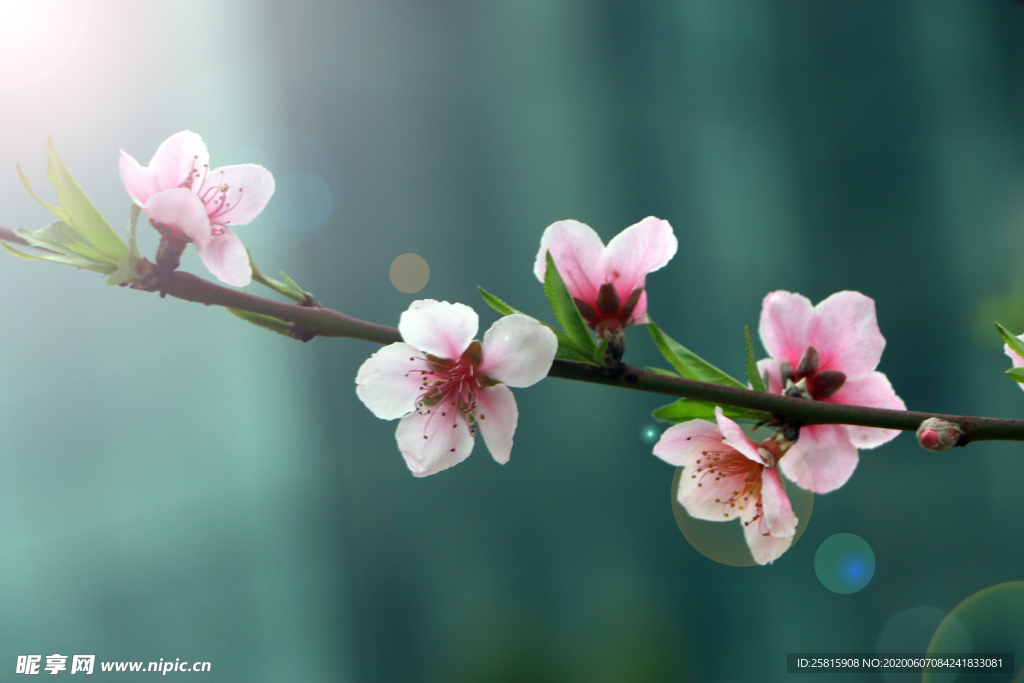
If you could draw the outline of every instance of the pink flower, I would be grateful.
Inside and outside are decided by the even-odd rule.
[[[645,291],[646,275],[665,266],[677,251],[677,241],[669,222],[649,217],[621,232],[605,247],[597,233],[587,225],[571,220],[557,222],[548,227],[543,235],[534,270],[538,279],[543,283],[547,267],[546,254],[550,251],[554,262],[588,325],[602,336],[607,332],[615,332],[629,325],[646,323],[647,298]]]
[[[210,170],[208,151],[200,136],[190,131],[182,131],[170,137],[161,144],[146,168],[122,150],[120,160],[120,175],[129,195],[150,217],[150,223],[160,231],[164,239],[195,243],[197,253],[213,275],[225,283],[238,287],[250,284],[252,274],[247,251],[230,227],[249,223],[265,208],[275,190],[274,178],[266,168],[253,164],[232,165]]]
[[[509,459],[518,418],[517,404],[509,387],[527,387],[547,376],[558,346],[553,331],[525,315],[509,315],[498,320],[485,334],[482,343],[474,340],[480,322],[475,311],[464,304],[419,299],[400,317],[399,330],[404,341],[386,346],[365,361],[356,376],[357,395],[377,417],[388,420],[401,418],[396,434],[397,444],[413,475],[422,477],[439,472],[463,461],[471,452],[478,427],[494,459],[504,465]]]
[[[885,374],[876,371],[885,343],[877,324],[874,301],[860,293],[848,291],[836,293],[814,307],[805,296],[777,290],[764,299],[759,330],[762,342],[771,357],[758,362],[759,372],[768,374],[768,388],[771,392],[836,403],[905,410],[905,403],[896,395]],[[900,431],[847,425],[811,425],[801,427],[798,442],[806,466],[797,471],[791,460],[784,461],[783,468],[787,476],[801,486],[817,493],[825,493],[840,487],[849,479],[858,462],[858,448],[875,448],[895,438]]]
[[[715,407],[717,425],[704,420],[694,420],[669,427],[654,448],[654,454],[672,465],[684,467],[679,485],[678,500],[693,518],[711,521],[728,521],[737,517],[742,520],[745,538],[755,561],[762,565],[772,563],[791,546],[798,522],[778,475],[776,466],[786,453],[771,437],[758,445],[753,443],[736,423],[724,416],[722,408]]]

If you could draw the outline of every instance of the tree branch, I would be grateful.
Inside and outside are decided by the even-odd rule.
[[[549,376],[759,410],[802,425],[825,424],[843,424],[910,431],[915,431],[926,418],[937,417],[958,425],[965,433],[959,445],[982,440],[1024,440],[1024,421],[1016,420],[883,409],[823,402],[752,391],[653,373],[627,365],[622,373],[613,376],[601,368],[556,358],[550,371]],[[274,317],[307,328],[316,336],[346,337],[386,344],[403,341],[396,328],[360,320],[331,309],[279,302],[225,287],[183,271],[176,271],[160,285],[164,294],[187,301],[233,308]],[[32,246],[9,229],[0,225],[0,239],[26,246]]]
[[[763,411],[803,424],[844,424],[910,431],[915,431],[924,419],[937,417],[959,425],[965,433],[960,445],[981,440],[1024,440],[1024,421],[863,407],[809,400],[741,389],[652,373],[627,365],[624,372],[614,377],[597,367],[556,358],[548,376],[712,402]],[[330,309],[308,307],[274,301],[224,287],[186,272],[176,271],[165,292],[170,296],[209,305],[227,306],[271,316],[307,327],[319,336],[347,337],[387,344],[403,340],[396,328],[363,321]]]

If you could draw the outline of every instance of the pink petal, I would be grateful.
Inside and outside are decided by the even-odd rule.
[[[767,386],[769,393],[777,394],[781,394],[783,390],[780,367],[780,361],[773,358],[767,358],[757,362],[758,371],[763,377],[767,370],[768,376]]]
[[[483,340],[483,356],[479,370],[488,377],[513,387],[528,387],[546,377],[551,367],[558,345],[557,338],[551,330],[534,319],[523,315],[516,314],[503,317],[495,322],[485,334]]]
[[[511,391],[505,384],[484,388],[477,394],[477,408],[475,413],[479,430],[494,460],[501,464],[508,463],[518,420],[518,407]]]
[[[425,352],[441,358],[456,360],[460,358],[473,340],[478,330],[479,320],[478,314],[470,307],[460,303],[455,304],[428,299],[414,301],[406,311],[402,313],[398,327],[404,341]]]
[[[762,474],[762,509],[765,520],[772,536],[779,537],[789,537],[794,536],[798,521],[794,513],[789,499],[779,480],[777,470],[773,468],[766,468]]]
[[[905,410],[906,406],[902,399],[896,395],[888,379],[883,373],[876,371],[865,377],[852,381],[848,381],[831,397],[826,401],[838,403],[899,410]],[[851,440],[857,448],[874,448],[890,441],[900,434],[900,430],[884,429],[847,425]]]
[[[791,547],[793,540],[793,536],[777,537],[772,535],[765,518],[763,516],[755,522],[744,524],[744,536],[754,560],[759,564],[764,565],[772,563]],[[750,520],[745,514],[744,523]],[[755,512],[749,511],[751,518]]]
[[[420,370],[425,368],[425,362],[419,359],[420,351],[411,345],[403,343],[394,343],[380,349],[364,362],[359,369],[356,379],[356,394],[376,417],[388,420],[400,418],[412,411],[419,396],[423,393]]]
[[[862,378],[874,371],[878,364],[885,346],[885,341],[878,328],[874,300],[858,292],[844,291],[832,295],[818,304],[807,330],[807,343],[819,350],[821,361],[820,370],[837,370],[846,374],[848,381]]]
[[[677,498],[680,503],[693,518],[711,521],[726,521],[734,519],[742,513],[739,503],[732,505],[720,502],[730,500],[736,491],[742,489],[751,469],[758,467],[751,462],[748,468],[737,468],[735,475],[719,478],[708,472],[697,472],[696,466],[686,466],[681,474]],[[729,448],[720,445],[718,450],[721,458],[732,457],[744,463],[750,462]],[[743,508],[754,507],[754,501],[749,501]]]
[[[205,209],[200,199],[187,188],[176,188],[159,192],[151,196],[143,208],[152,220],[169,227],[174,232],[188,236],[198,245],[208,243],[212,237],[212,229]]]
[[[596,232],[588,226],[573,220],[555,222],[545,230],[541,240],[541,245],[535,262],[534,273],[542,283],[546,272],[546,255],[549,250],[555,263],[571,295],[595,306],[599,287],[604,283],[605,247]]]
[[[810,300],[801,295],[783,291],[774,291],[764,298],[759,327],[759,334],[763,345],[772,358],[780,361],[787,360],[796,368],[807,347],[807,331],[814,312]]]
[[[439,413],[433,412],[425,414],[413,412],[402,418],[396,431],[396,440],[407,465],[414,475],[418,477],[428,476],[453,466],[465,460],[472,451],[474,440],[469,431],[468,425],[462,411],[453,411],[452,415],[442,419]]]
[[[201,175],[209,161],[208,151],[200,136],[190,131],[182,131],[165,140],[160,146],[147,167],[143,167],[133,158],[122,150],[120,160],[120,174],[127,191],[135,203],[144,207],[152,195],[165,190],[180,187],[187,179],[191,170],[196,169]]]
[[[840,487],[849,479],[857,465],[859,458],[856,448],[851,441],[845,425],[813,425],[802,427],[797,444],[802,460],[786,456],[781,459],[780,464],[787,477],[803,488],[819,493],[827,493]]]
[[[241,225],[248,224],[262,212],[270,200],[275,190],[275,181],[271,172],[262,166],[254,164],[243,164],[217,168],[210,173],[202,186],[196,185],[197,192],[204,200],[212,222],[222,225]],[[223,197],[226,210],[221,211],[218,207]],[[227,192],[222,194],[217,188],[228,187]]]
[[[614,283],[621,300],[625,301],[635,288],[644,286],[646,275],[665,266],[677,252],[678,242],[668,221],[649,217],[636,224],[627,228],[613,238],[608,244],[605,277],[605,281]],[[639,315],[644,316],[646,309],[646,301]]]
[[[237,287],[245,287],[251,283],[252,275],[251,265],[247,251],[241,241],[227,226],[221,228],[222,234],[214,235],[207,244],[196,242],[196,250],[200,258],[214,276],[225,283]]]
[[[720,448],[723,437],[716,424],[703,420],[697,419],[674,425],[665,431],[654,447],[653,454],[673,466],[694,466],[696,459],[701,459],[703,451],[716,447]]]
[[[716,406],[715,413],[719,429],[724,436],[723,443],[759,465],[765,462],[758,450],[758,446],[749,439],[738,424],[729,418],[725,417],[721,407]]]

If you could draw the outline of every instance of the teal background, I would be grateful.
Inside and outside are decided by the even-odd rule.
[[[784,288],[820,300],[837,290],[856,289],[874,298],[888,345],[880,367],[912,409],[1021,418],[1024,402],[989,321],[1024,330],[1024,4],[1010,0],[571,2],[138,2],[70,0],[57,26],[86,7],[83,34],[31,35],[4,14],[43,76],[11,87],[0,77],[0,225],[38,228],[50,218],[22,189],[13,168],[17,160],[42,191],[47,134],[95,203],[120,230],[129,204],[116,170],[119,148],[146,162],[163,139],[186,127],[205,136],[215,166],[283,127],[312,135],[335,157],[343,186],[327,227],[296,237],[266,213],[239,233],[264,271],[285,270],[330,308],[391,325],[415,297],[462,301],[493,321],[475,291],[478,284],[546,320],[551,316],[531,269],[543,228],[560,218],[586,221],[606,239],[650,214],[671,221],[681,244],[675,260],[648,279],[651,314],[669,334],[732,374],[743,374],[743,325],[756,325],[764,294]],[[800,543],[769,568],[717,566],[692,549],[675,527],[669,504],[670,469],[638,435],[660,398],[554,380],[515,393],[522,413],[511,463],[498,467],[481,445],[465,464],[421,481],[410,476],[394,444],[394,424],[376,420],[354,395],[354,372],[376,347],[364,341],[319,339],[303,344],[251,327],[221,310],[106,286],[96,274],[3,256],[0,273],[0,680],[12,679],[17,654],[96,654],[99,660],[197,659],[213,662],[208,681],[518,682],[527,681],[766,683],[785,680],[786,652],[871,652],[893,615],[922,606],[946,612],[983,587],[1023,578],[1024,446],[984,442],[941,454],[925,453],[908,434],[863,457],[848,485],[815,501],[814,517]],[[872,545],[875,576],[858,594],[836,595],[817,582],[812,561],[819,543],[837,533],[855,533]],[[406,251],[421,254],[432,268],[429,285],[418,295],[400,294],[388,281],[390,262]],[[628,360],[640,365],[658,362],[643,329],[630,330]],[[152,675],[97,674],[97,680],[151,679]],[[844,681],[879,681],[879,674],[850,674]],[[206,273],[191,252],[182,267]],[[142,252],[153,253],[155,236],[146,231]]]

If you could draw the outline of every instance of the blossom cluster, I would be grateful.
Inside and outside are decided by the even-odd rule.
[[[515,313],[497,321],[481,343],[472,340],[477,328],[477,315],[465,305],[428,300],[414,302],[398,324],[404,341],[381,349],[362,365],[356,378],[358,395],[377,417],[401,420],[395,438],[412,474],[422,477],[455,465],[468,456],[478,427],[496,462],[508,462],[518,417],[515,401],[505,385],[525,388],[546,376],[560,346],[554,332],[532,319]],[[742,520],[744,535],[756,563],[771,563],[790,547],[798,524],[779,471],[797,485],[819,494],[835,490],[849,479],[858,462],[858,449],[876,447],[893,439],[899,431],[840,425],[800,426],[795,440],[801,457],[786,456],[795,444],[778,431],[756,444],[716,405],[714,423],[699,418],[669,427],[654,447],[654,456],[683,469],[677,499],[692,517],[713,521]],[[838,292],[815,306],[802,295],[779,291],[765,297],[759,332],[769,356],[756,364],[769,392],[820,401],[905,410],[884,374],[876,371],[885,343],[878,327],[873,300],[857,292]],[[606,247],[593,229],[577,221],[557,221],[543,233],[533,272],[545,283],[552,263],[583,320],[601,341],[622,334],[627,327],[648,322],[646,276],[668,264],[678,247],[669,222],[651,217],[622,231]]]
[[[510,388],[526,388],[546,377],[559,352],[606,367],[622,363],[625,329],[649,322],[646,276],[668,265],[679,245],[670,223],[650,216],[618,234],[606,246],[591,227],[573,220],[556,221],[543,232],[534,266],[535,276],[547,287],[563,287],[575,308],[560,316],[578,316],[584,333],[560,337],[551,328],[510,308],[478,341],[479,317],[468,305],[431,300],[414,300],[397,325],[403,341],[383,347],[362,364],[356,378],[356,394],[377,418],[399,420],[395,440],[413,476],[426,477],[458,464],[470,455],[478,431],[496,462],[509,462],[520,413]],[[843,425],[789,425],[775,421],[770,436],[756,443],[716,405],[714,420],[688,419],[665,430],[652,454],[683,470],[677,499],[693,518],[714,521],[742,520],[744,536],[756,563],[771,563],[789,548],[798,525],[780,473],[797,485],[819,494],[835,490],[847,481],[858,463],[858,449],[878,447],[894,438],[898,431]],[[229,285],[246,286],[253,278],[248,255],[232,228],[253,221],[274,194],[274,177],[260,165],[246,164],[210,169],[207,148],[197,134],[185,130],[164,141],[146,167],[122,151],[120,169],[125,188],[166,244],[180,249],[190,242],[212,274]],[[815,306],[800,294],[778,291],[765,296],[758,333],[769,356],[756,363],[766,391],[811,400],[895,409],[906,408],[884,375],[876,370],[886,342],[878,329],[873,300],[857,292],[838,292]],[[588,327],[608,351],[588,359],[594,346]],[[783,434],[797,431],[792,441]]]
[[[468,305],[428,299],[412,302],[397,324],[402,340],[381,348],[362,364],[356,378],[356,394],[377,418],[397,420],[396,445],[413,476],[425,477],[459,464],[471,454],[478,431],[495,461],[509,463],[520,414],[511,388],[528,388],[548,376],[555,362],[583,364],[611,378],[623,374],[626,329],[645,323],[659,349],[679,377],[811,401],[904,411],[906,407],[878,366],[886,343],[878,327],[874,301],[860,292],[840,291],[815,304],[800,294],[777,290],[764,297],[758,332],[767,357],[757,360],[747,333],[747,384],[737,381],[670,338],[650,320],[647,276],[669,264],[679,243],[669,222],[650,216],[618,233],[606,246],[591,227],[573,220],[556,221],[543,232],[534,266],[561,329],[540,322],[481,289],[485,301],[503,315],[477,340],[479,317]],[[252,163],[211,168],[208,150],[199,135],[185,130],[163,141],[146,167],[122,150],[120,176],[134,204],[130,246],[121,241],[87,199],[50,146],[51,177],[60,197],[74,197],[66,206],[46,205],[60,220],[39,231],[16,231],[20,240],[47,253],[29,256],[4,243],[4,248],[22,258],[48,260],[110,274],[110,283],[162,292],[189,243],[215,278],[240,288],[256,279],[304,305],[319,305],[286,275],[282,284],[253,270],[250,257],[234,229],[252,222],[269,203],[276,185],[270,170]],[[786,482],[821,495],[845,485],[858,465],[859,451],[891,442],[898,430],[840,424],[807,424],[779,415],[684,399],[656,411],[655,417],[673,422],[653,447],[653,455],[682,470],[676,499],[693,518],[721,522],[739,519],[753,559],[761,565],[775,561],[791,546],[799,523],[786,491]],[[935,418],[921,422],[917,440],[931,451],[959,445],[964,435],[957,425]],[[134,238],[135,221],[142,211],[161,238],[154,265],[139,257]],[[1012,362],[1011,377],[1024,384],[1024,335],[1016,338],[998,324]],[[287,323],[260,315],[246,319],[278,331]],[[759,423],[748,433],[736,420]],[[748,434],[767,426],[756,441]]]

